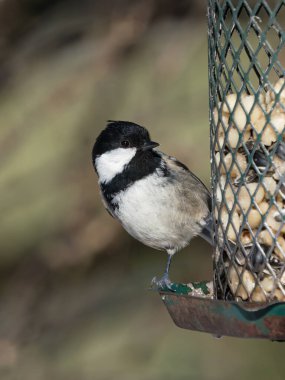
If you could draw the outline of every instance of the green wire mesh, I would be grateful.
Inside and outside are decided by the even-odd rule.
[[[212,183],[213,199],[213,214],[216,220],[214,237],[216,245],[214,265],[216,296],[220,299],[255,302],[285,301],[285,136],[284,132],[285,126],[285,51],[284,47],[285,39],[285,2],[278,0],[274,1],[208,0],[209,37],[209,69]]]

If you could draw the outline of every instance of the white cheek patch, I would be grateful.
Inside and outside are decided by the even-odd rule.
[[[122,148],[118,148],[107,152],[96,158],[95,163],[96,169],[98,173],[99,177],[99,181],[102,183],[107,183],[112,180],[115,176],[123,171],[125,166],[129,163],[136,153],[136,148],[128,148],[126,149]]]

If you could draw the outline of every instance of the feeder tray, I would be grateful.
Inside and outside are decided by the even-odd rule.
[[[207,298],[207,294],[203,297],[199,297],[186,294],[185,290],[189,286],[182,284],[173,284],[173,291],[165,290],[160,290],[159,294],[175,324],[181,328],[197,331],[210,333],[216,337],[228,336],[244,338],[262,338],[269,339],[273,341],[285,341],[285,303],[261,304],[219,300],[211,298]],[[204,290],[208,284],[201,282],[201,286]]]
[[[173,320],[179,327],[211,333],[216,336],[230,336],[248,338],[263,338],[285,342],[285,68],[284,58],[285,32],[285,0],[268,1],[264,0],[208,0],[208,24],[209,95],[211,148],[212,212],[214,228],[213,234],[214,248],[213,254],[214,278],[212,288],[206,283],[173,284],[171,289],[159,289],[159,293]]]

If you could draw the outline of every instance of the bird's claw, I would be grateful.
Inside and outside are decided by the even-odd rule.
[[[154,277],[151,282],[151,289],[156,290],[168,290],[173,291],[172,287],[173,283],[170,280],[168,276],[168,275],[164,274],[160,279],[157,279],[157,277]]]

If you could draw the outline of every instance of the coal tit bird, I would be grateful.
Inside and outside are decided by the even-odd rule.
[[[187,246],[192,238],[199,235],[212,244],[211,232],[212,228],[211,207],[211,198],[209,192],[203,183],[183,164],[177,160],[155,149],[159,144],[151,140],[148,131],[140,125],[126,121],[109,121],[106,127],[99,135],[94,145],[92,153],[92,159],[95,170],[99,178],[99,184],[103,203],[108,212],[119,221],[129,234],[146,245],[159,250],[165,250],[168,255],[167,265],[163,276],[160,280],[153,280],[158,287],[170,287],[171,283],[168,276],[171,259],[176,252]]]

